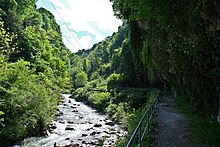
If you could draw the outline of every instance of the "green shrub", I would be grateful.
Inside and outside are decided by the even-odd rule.
[[[4,127],[0,131],[0,142],[8,143],[12,143],[17,140],[21,139],[26,136],[30,136],[38,134],[43,132],[44,127],[51,121],[57,105],[58,99],[61,96],[56,92],[55,92],[58,87],[54,86],[50,87],[55,79],[49,79],[54,76],[42,73],[38,75],[34,74],[36,72],[30,69],[30,64],[22,60],[15,63],[8,64],[4,77],[0,79],[0,85],[3,87],[0,91],[1,95],[0,100],[5,102],[0,106],[0,108],[4,113]]]
[[[122,81],[123,79],[121,74],[116,74],[114,73],[110,75],[107,79],[107,88],[108,90],[120,87],[122,83]]]
[[[90,80],[94,80],[99,78],[100,76],[98,72],[96,71],[95,73],[94,71],[90,77]]]
[[[116,111],[117,105],[115,104],[111,104],[113,103],[109,104],[107,108],[106,107],[106,112],[110,117],[114,117],[112,116],[116,113],[117,109]]]
[[[83,72],[78,73],[76,76],[76,81],[75,79],[76,85],[76,87],[81,87],[85,86],[88,80],[87,74],[86,73],[82,71]]]
[[[90,94],[88,98],[88,101],[96,108],[101,111],[103,111],[108,104],[110,99],[110,93],[108,92],[95,92],[91,94]]]

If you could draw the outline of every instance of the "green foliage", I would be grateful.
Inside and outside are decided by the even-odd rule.
[[[99,78],[100,76],[98,72],[96,71],[97,72],[93,72],[90,78],[90,80],[94,80]]]
[[[113,9],[115,13],[115,15],[119,18],[125,19],[129,21],[138,20],[152,20],[157,22],[157,23],[162,25],[167,24],[170,14],[171,4],[172,1],[171,0],[164,2],[166,1],[160,0],[155,1],[153,0],[111,0],[109,1],[113,1]]]
[[[7,33],[3,26],[4,24],[4,23],[0,18],[0,39],[1,37],[0,46],[0,81],[3,81],[5,77],[5,70],[7,63],[4,61],[7,61],[8,57],[8,56],[10,52],[13,48],[11,46],[12,41],[13,37],[14,36],[10,36],[9,33]],[[4,115],[5,113],[3,109],[0,109],[0,128],[4,126]],[[3,91],[7,90],[1,85],[0,86],[0,95],[2,96]],[[0,107],[4,105],[5,103],[5,102],[0,96]]]
[[[127,115],[126,113],[123,119],[123,123],[124,125],[127,129],[128,133],[125,137],[121,138],[120,139],[117,143],[116,146],[122,147],[126,146],[126,145],[131,137],[139,122],[146,110],[150,106],[152,102],[155,98],[156,96],[157,98],[159,94],[159,90],[153,89],[147,93],[147,102],[141,102],[143,103],[142,107],[138,107],[137,109],[133,109],[133,111],[130,110],[130,111],[127,110]],[[151,139],[149,134],[149,136],[145,136],[145,138],[142,145],[145,146],[150,146],[150,142],[149,139]],[[150,122],[150,126],[149,126],[152,131],[153,123],[153,122]],[[138,92],[138,90],[143,92],[145,90],[143,89],[136,89]],[[137,146],[137,143],[134,142],[132,145],[133,146]],[[131,108],[133,107],[126,106],[126,108],[132,109]],[[122,111],[122,114],[126,112],[124,112]],[[117,112],[116,113],[117,115]]]
[[[193,112],[193,108],[191,104],[187,101],[182,98],[178,97],[177,96],[176,101],[177,105],[181,112],[182,112],[188,116],[189,118],[190,124],[192,127],[193,132],[197,138],[199,140],[194,140],[195,144],[200,144],[200,146],[217,146],[220,142],[220,134],[218,130],[220,129],[220,127],[216,120],[211,117],[209,117],[196,113]]]
[[[93,106],[100,111],[103,111],[108,104],[108,103],[110,99],[110,93],[106,92],[95,92],[91,94],[90,94],[88,98],[88,100],[91,104],[92,103]]]
[[[29,136],[42,134],[46,126],[53,118],[61,92],[67,92],[70,88],[70,77],[67,72],[70,62],[67,50],[62,40],[60,29],[55,20],[52,14],[44,9],[37,10],[35,7],[35,0],[24,0],[20,1],[16,0],[12,0],[8,1],[1,1],[0,5],[0,84],[0,141],[2,146],[11,146],[14,142]]]
[[[117,104],[116,112],[115,113],[112,117],[112,118],[120,121],[121,123],[122,121],[123,126],[126,127],[128,126],[126,125],[128,125],[126,121],[128,121],[126,120],[130,117],[130,113],[131,113],[133,109],[131,108],[127,102],[121,102]]]
[[[93,81],[94,77],[94,73],[99,74],[102,78],[106,79],[107,77],[113,73],[122,73],[121,63],[122,64],[123,63],[121,59],[121,55],[122,47],[124,43],[124,40],[126,40],[129,31],[127,26],[125,25],[120,27],[119,28],[117,33],[113,33],[113,35],[108,37],[103,41],[99,42],[99,43],[94,45],[90,50],[85,50],[79,51],[77,54],[84,60],[80,63],[83,63],[83,69],[88,75],[88,79]]]
[[[111,103],[110,103],[106,109],[106,113],[111,117],[113,117],[114,114],[115,116],[117,109],[117,104]]]
[[[86,73],[82,71],[83,72],[78,73],[76,76],[76,87],[82,87],[86,85],[84,84],[86,84],[88,80],[87,75]]]
[[[128,46],[122,53],[128,64],[124,73],[125,79],[130,79],[125,76],[131,77],[135,75],[138,85],[151,85],[153,86],[164,85],[160,87],[170,87],[169,89],[176,92],[177,95],[187,98],[194,106],[194,111],[199,111],[216,116],[219,108],[219,86],[220,82],[219,75],[219,30],[218,26],[219,16],[218,4],[212,0],[204,0],[196,2],[194,1],[190,2],[185,0],[169,1],[157,0],[159,1],[147,0],[109,0],[113,2],[113,7],[116,16],[127,20],[130,28],[130,40],[129,38],[130,48]],[[131,69],[135,70],[132,74]],[[144,84],[140,82],[142,80]]]
[[[110,75],[107,79],[107,88],[108,90],[113,89],[119,87],[122,82],[123,78],[121,74],[116,74],[114,73]]]
[[[2,93],[1,98],[4,102],[4,105],[1,105],[1,110],[3,110],[5,114],[4,115],[4,120],[5,126],[1,130],[1,136],[6,140],[5,143],[8,143],[8,141],[15,141],[24,137],[27,135],[33,135],[38,133],[42,133],[43,130],[46,124],[50,122],[55,111],[59,96],[57,92],[56,94],[48,85],[47,80],[49,75],[42,74],[38,76],[34,74],[34,70],[29,69],[30,64],[22,60],[15,63],[8,64],[7,69],[4,74],[4,79],[1,79],[0,83],[4,89],[1,93]]]
[[[0,17],[0,39],[1,37],[0,46],[0,55],[3,55],[8,58],[9,53],[14,50],[14,47],[12,45],[12,39],[15,38],[15,35],[11,35],[6,31],[4,27],[4,23]]]

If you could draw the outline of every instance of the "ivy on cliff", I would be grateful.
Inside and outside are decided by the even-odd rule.
[[[219,45],[219,17],[220,13],[219,8],[219,3],[214,0],[205,0],[195,1],[181,0],[173,1],[175,0],[164,1],[160,0],[156,1],[150,0],[109,0],[113,2],[113,8],[115,15],[122,19],[127,20],[131,30],[130,40],[132,49],[131,50],[131,54],[133,61],[135,72],[139,66],[147,69],[148,76],[142,76],[142,80],[150,80],[152,86],[168,87],[179,96],[183,97],[191,102],[194,107],[194,111],[198,111],[209,114],[216,115],[219,107],[219,87],[220,83],[219,74]],[[144,66],[140,63],[143,62]]]

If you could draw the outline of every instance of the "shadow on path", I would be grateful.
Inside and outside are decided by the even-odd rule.
[[[162,102],[158,103],[157,109],[156,112],[157,116],[156,117],[157,126],[156,127],[155,138],[154,142],[153,147],[191,147],[193,146],[192,141],[192,135],[191,130],[188,124],[188,119],[182,114],[178,111],[175,104],[175,100],[170,96],[163,95]]]

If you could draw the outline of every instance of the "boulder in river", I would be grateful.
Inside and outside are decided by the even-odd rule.
[[[99,145],[100,141],[98,140],[93,140],[89,143],[92,145]]]
[[[58,122],[62,124],[65,124],[65,120],[59,120]]]
[[[101,127],[103,125],[101,124],[95,124],[94,127]]]
[[[58,127],[54,124],[49,124],[48,127],[50,129],[56,129]]]
[[[68,126],[64,129],[67,130],[74,131],[75,130],[73,126]]]
[[[69,106],[74,109],[78,107],[73,106]]]
[[[82,144],[86,144],[88,143],[84,140],[83,139]]]
[[[74,121],[70,120],[66,123],[73,124],[74,124]]]
[[[59,147],[59,146],[56,141],[54,144],[54,147]]]
[[[57,117],[63,115],[63,112],[59,111],[54,115]]]
[[[115,123],[112,121],[107,121],[105,124],[105,125],[114,126]]]
[[[84,137],[88,136],[88,134],[82,134],[82,137]]]
[[[96,134],[96,131],[94,131],[89,135],[92,136]]]
[[[75,109],[71,112],[79,112],[77,111],[79,110]]]

